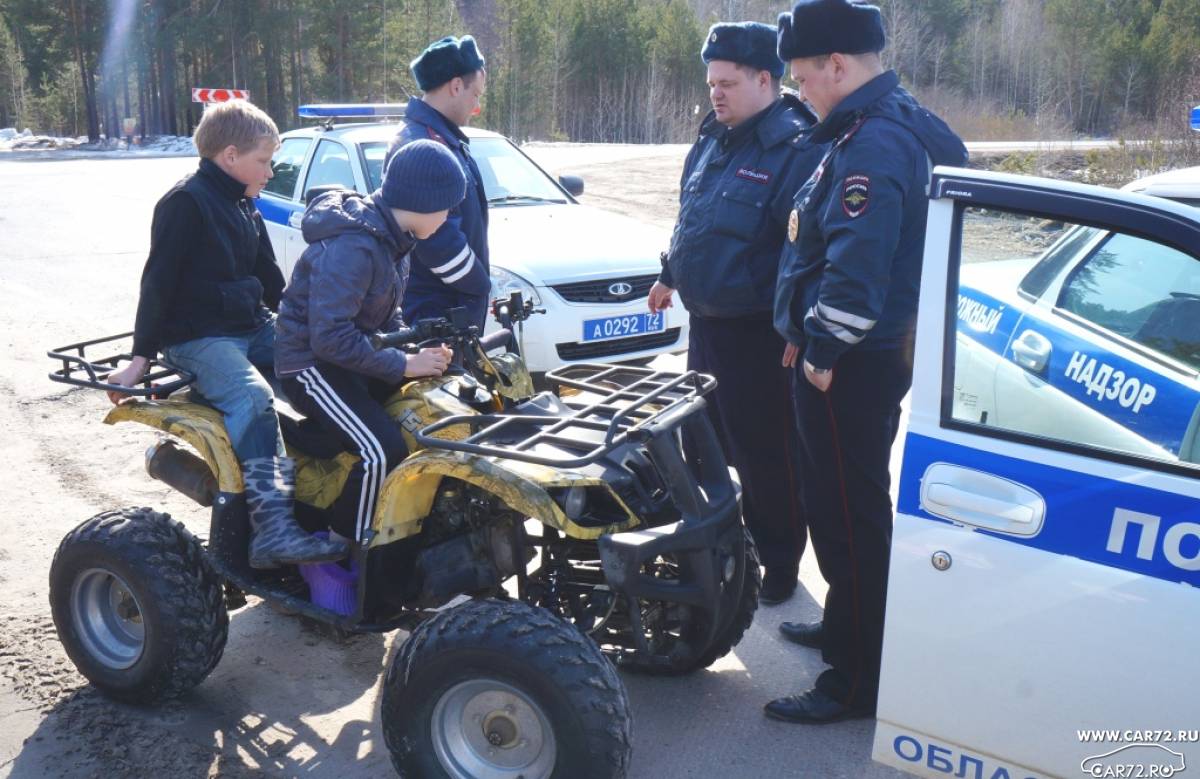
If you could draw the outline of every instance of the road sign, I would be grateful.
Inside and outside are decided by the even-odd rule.
[[[215,103],[224,102],[233,99],[249,100],[249,91],[241,89],[209,88],[192,88],[192,102],[205,103]]]

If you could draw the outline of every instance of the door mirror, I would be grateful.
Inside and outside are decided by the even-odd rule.
[[[584,192],[584,180],[578,176],[565,174],[558,177],[559,183],[568,193],[574,197],[580,197]]]

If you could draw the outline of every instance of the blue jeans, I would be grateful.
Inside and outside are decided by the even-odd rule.
[[[275,328],[273,319],[247,335],[206,337],[168,346],[163,351],[163,357],[171,365],[194,374],[195,380],[192,386],[209,403],[224,415],[225,427],[239,461],[260,457],[285,456],[285,449],[274,407],[274,396],[270,385],[258,367],[273,372]]]

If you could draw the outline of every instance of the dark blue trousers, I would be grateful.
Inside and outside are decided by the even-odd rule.
[[[870,350],[852,349],[838,359],[829,391],[823,394],[808,382],[799,363],[795,377],[795,402],[799,431],[803,445],[802,472],[809,531],[819,567],[829,586],[824,609],[823,659],[833,668],[820,676],[816,686],[843,703],[874,709],[878,689],[893,512],[890,496],[889,459],[900,420],[900,403],[912,383],[912,352],[908,347]]]
[[[688,367],[715,376],[719,385],[708,397],[710,414],[718,431],[727,461],[737,469],[743,490],[743,516],[766,568],[797,566],[807,541],[800,494],[798,463],[799,444],[791,408],[791,376],[780,364],[785,344],[768,319],[716,319],[691,316]]]

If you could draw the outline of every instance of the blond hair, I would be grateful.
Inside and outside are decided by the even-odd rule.
[[[207,105],[192,138],[201,157],[214,158],[228,146],[233,145],[242,153],[249,152],[264,140],[271,140],[278,144],[279,140],[278,128],[269,115],[248,101],[237,99],[225,102]]]

